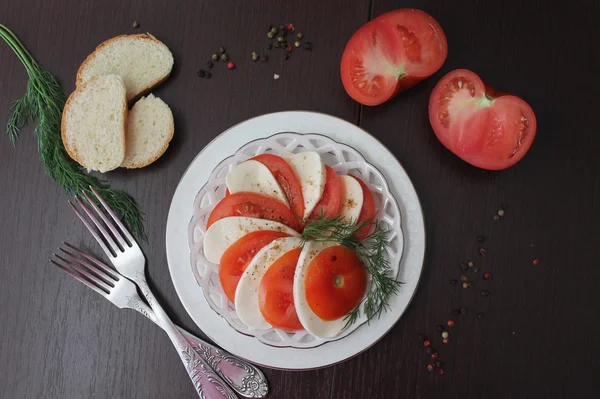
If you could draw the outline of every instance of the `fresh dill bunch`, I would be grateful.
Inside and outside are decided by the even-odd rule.
[[[134,199],[126,193],[120,190],[111,189],[109,185],[95,177],[85,173],[82,167],[69,157],[63,145],[61,137],[61,120],[66,98],[58,80],[49,72],[40,66],[13,32],[5,26],[0,23],[0,36],[16,55],[24,66],[29,78],[25,95],[12,103],[10,116],[7,125],[6,132],[14,146],[21,130],[30,122],[38,121],[34,131],[38,142],[38,148],[46,173],[62,187],[69,195],[80,195],[85,192],[92,194],[90,187],[95,188],[129,228],[133,235],[142,240],[147,241],[142,215]]]
[[[402,283],[390,276],[391,268],[387,253],[389,231],[383,228],[380,223],[376,223],[371,219],[355,224],[341,216],[328,219],[325,215],[320,215],[306,225],[302,234],[303,245],[306,241],[325,242],[334,242],[352,250],[359,256],[365,269],[371,276],[372,286],[364,299],[364,310],[368,323],[375,317],[380,317],[382,313],[388,310],[391,296],[397,294],[399,287]],[[360,304],[346,316],[346,327],[354,323],[360,316]],[[356,239],[356,233],[362,228],[369,225],[375,225],[374,231],[362,240]]]

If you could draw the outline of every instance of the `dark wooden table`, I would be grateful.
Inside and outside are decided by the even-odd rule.
[[[152,285],[176,321],[194,333],[200,333],[183,308],[175,292],[166,265],[164,233],[169,204],[180,177],[196,154],[221,131],[250,117],[281,110],[312,110],[331,114],[360,125],[387,145],[406,168],[422,201],[427,227],[427,251],[421,284],[407,312],[390,333],[366,353],[337,366],[310,372],[265,371],[272,386],[272,398],[509,398],[599,397],[600,303],[597,296],[600,274],[598,258],[600,209],[599,58],[599,1],[548,2],[544,1],[348,0],[280,2],[268,1],[155,1],[5,0],[0,3],[0,21],[13,29],[44,66],[59,77],[66,92],[72,91],[79,63],[103,40],[122,33],[149,31],[169,45],[176,59],[174,74],[154,92],[173,107],[177,135],[165,156],[153,165],[138,171],[117,170],[105,176],[114,186],[130,191],[146,214],[148,267]],[[47,263],[48,256],[63,239],[100,253],[98,248],[67,206],[65,194],[44,173],[30,127],[13,149],[5,136],[0,141],[1,242],[0,246],[0,398],[193,398],[193,389],[167,336],[133,311],[121,311]],[[498,89],[519,94],[531,104],[538,118],[538,136],[529,154],[516,167],[497,173],[482,172],[460,161],[440,145],[429,126],[426,106],[433,86],[444,73],[459,67],[472,69]],[[371,108],[359,106],[345,94],[339,78],[339,61],[347,40],[360,25],[383,12],[400,7],[420,7],[439,21],[448,37],[449,57],[440,72],[387,104]],[[314,43],[314,52],[295,54],[285,63],[280,52],[266,63],[251,63],[250,52],[263,47],[266,24],[292,21]],[[7,121],[10,102],[25,93],[26,79],[23,68],[7,46],[0,44],[0,122]],[[442,377],[426,372],[427,356],[417,337],[420,331],[430,334],[441,348],[436,325],[450,318],[452,309],[463,306],[469,311],[457,319],[450,344],[439,349],[447,372]],[[481,284],[467,291],[452,285],[449,280],[460,277],[459,263],[471,259],[494,275],[488,298],[480,297]],[[211,80],[198,79],[195,72],[220,45],[225,45],[239,66],[234,72],[217,67]],[[501,207],[507,213],[498,224],[491,217]],[[478,253],[482,244],[488,250],[485,260]],[[475,240],[480,233],[487,238],[481,245]],[[134,19],[142,25],[138,31],[131,28]],[[477,312],[486,313],[483,321],[474,317]]]

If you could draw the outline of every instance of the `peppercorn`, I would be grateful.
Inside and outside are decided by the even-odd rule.
[[[281,36],[278,36],[277,39],[278,42],[281,43],[285,41],[285,38]]]
[[[287,23],[285,27],[287,31],[290,31],[288,32],[293,33],[295,30],[294,25],[290,23]]]
[[[538,265],[540,262],[540,258],[538,257],[539,258],[535,258],[532,262],[533,265]]]
[[[283,30],[284,29],[284,25],[282,24],[281,23],[278,27],[279,30]]]
[[[203,70],[199,70],[201,69],[197,70],[197,72],[198,76],[202,78],[205,77],[205,71]]]
[[[467,270],[468,266],[466,264],[462,263],[459,266],[460,270],[464,271]]]
[[[420,333],[419,333],[418,337],[420,342],[422,342],[426,340],[426,336],[424,334]]]
[[[479,250],[480,255],[484,257],[485,257],[487,252],[485,248],[481,247]]]
[[[445,339],[449,337],[449,333],[446,331],[444,331],[441,336],[442,336],[443,339]]]
[[[484,313],[477,313],[477,316],[476,314],[477,319],[481,320],[482,319],[485,317]]]
[[[274,26],[274,27],[271,28],[270,33],[271,31],[274,35],[278,33],[278,28]]]
[[[427,340],[426,339],[423,343],[424,346],[427,347],[431,346],[431,341]]]
[[[465,307],[461,307],[460,309],[460,313],[462,314],[466,314],[467,313],[467,309]]]
[[[431,358],[434,360],[438,359],[439,358],[439,354],[436,352],[435,352],[431,354]]]
[[[212,76],[212,74],[208,71],[205,72],[205,77],[206,79],[210,79]]]
[[[469,288],[469,286],[467,282],[465,282],[462,284],[462,288]]]
[[[468,277],[467,277],[463,275],[463,276],[460,277],[460,281],[463,282],[464,282],[468,281]]]
[[[286,52],[291,53],[293,49],[292,45],[290,44],[289,43],[286,47]]]
[[[473,267],[474,265],[473,261],[469,261],[467,264],[469,268]]]
[[[268,57],[266,55],[262,57],[261,60],[262,62],[266,62],[268,61]]]
[[[499,209],[497,212],[498,216],[503,217],[505,215],[505,211],[503,209]]]
[[[430,355],[433,353],[433,349],[431,347],[427,347],[429,348],[426,348],[426,352],[429,356]]]
[[[457,284],[457,280],[456,279],[452,279],[451,282],[452,285],[456,285]]]
[[[479,235],[478,237],[477,235],[477,240],[479,243],[483,243],[485,238],[484,237],[483,235]]]
[[[301,33],[299,33],[296,35],[298,39],[302,39],[303,38],[303,34]]]
[[[301,45],[300,41],[296,41],[294,44],[294,46],[298,48],[298,47],[302,46]]]
[[[498,222],[500,218],[496,213],[494,216],[493,214],[493,220],[494,222]]]
[[[228,56],[226,54],[222,54],[220,58],[222,61],[227,62],[228,60]]]
[[[311,51],[312,49],[312,44],[309,42],[305,42],[304,45],[304,49],[308,51]]]
[[[492,278],[492,277],[491,273],[487,272],[483,274],[483,279],[486,280],[491,280]]]
[[[275,34],[271,31],[267,33],[267,37],[270,39],[274,38]]]
[[[132,28],[136,28],[136,29],[140,27],[140,25],[138,21],[134,21],[132,26],[134,27]]]
[[[280,47],[280,43],[279,42],[275,42],[274,45],[275,48],[279,48]]]
[[[230,70],[235,68],[235,63],[231,62],[228,62],[227,66],[228,70],[229,68]]]
[[[433,372],[435,369],[435,365],[433,364],[429,364],[427,365],[427,369],[429,372]]]
[[[283,60],[288,60],[289,59],[289,55],[286,53],[283,58],[285,59]]]
[[[259,56],[257,52],[252,52],[252,59],[253,61],[257,61],[259,58]]]
[[[210,69],[212,68],[214,64],[213,63],[212,61],[208,61],[207,63],[207,67]]]
[[[481,296],[485,297],[489,295],[489,291],[485,290],[482,290],[481,292]]]
[[[438,360],[435,362],[436,367],[438,367],[438,368],[442,366],[442,362]]]
[[[438,375],[444,375],[444,370],[441,368],[440,367],[437,371]]]
[[[217,61],[219,60],[219,56],[215,53],[213,53],[211,57],[213,61]]]
[[[453,308],[452,313],[457,315],[461,314],[461,310],[459,309],[454,309]]]
[[[472,271],[475,273],[476,273],[480,270],[479,269],[474,267],[473,269],[472,267]]]
[[[448,338],[444,338],[442,341],[443,344],[448,344],[450,341],[450,339]]]
[[[270,42],[267,46],[267,49],[270,50],[272,49],[272,45]]]
[[[455,321],[451,319],[450,318],[447,322],[448,327],[453,327],[455,325]]]

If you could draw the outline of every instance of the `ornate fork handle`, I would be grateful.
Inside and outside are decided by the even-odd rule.
[[[240,395],[247,398],[264,398],[268,392],[268,384],[266,378],[262,372],[253,365],[218,348],[178,327],[180,331],[204,361],[224,380]],[[151,308],[146,305],[136,294],[134,297],[130,297],[128,306],[142,314],[156,324],[160,326],[159,322]]]
[[[158,302],[148,287],[143,271],[136,274],[133,280],[138,286],[147,300],[161,326],[167,333],[172,342],[176,348],[180,357],[184,364],[199,397],[203,399],[211,399],[222,398],[233,399],[237,398],[235,394],[231,389],[214,371],[209,365],[196,351],[170,319]]]

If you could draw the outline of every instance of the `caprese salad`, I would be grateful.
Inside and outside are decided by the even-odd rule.
[[[384,237],[374,220],[376,211],[375,199],[369,188],[360,178],[350,175],[337,175],[333,168],[324,164],[317,152],[308,151],[295,154],[262,154],[242,162],[229,171],[225,180],[227,189],[224,198],[217,203],[207,219],[203,247],[205,259],[219,266],[219,279],[224,293],[234,305],[238,318],[251,329],[262,330],[274,327],[290,332],[304,330],[317,337],[330,338],[340,334],[348,324],[348,319],[354,320],[363,299],[369,301],[368,282],[377,280],[374,289],[381,286],[379,279],[384,278],[394,287],[388,294],[394,294],[397,289],[396,280],[386,275],[389,264],[382,260],[382,269],[378,271],[367,245],[386,245],[385,239],[372,239],[373,235]],[[366,262],[360,255],[370,258]]]

